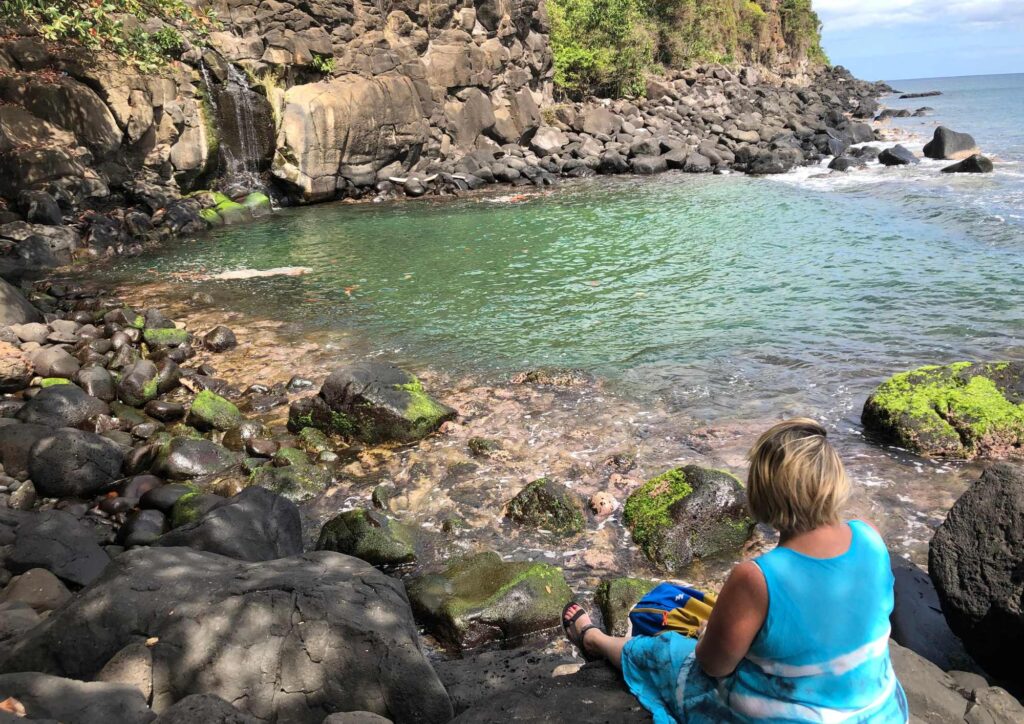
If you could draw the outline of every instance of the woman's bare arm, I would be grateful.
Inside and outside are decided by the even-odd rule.
[[[762,573],[755,563],[749,561],[739,564],[734,568],[721,591],[708,622],[707,628],[696,648],[696,657],[705,673],[714,677],[721,677],[732,673],[747,652],[765,620],[768,608],[768,590]]]

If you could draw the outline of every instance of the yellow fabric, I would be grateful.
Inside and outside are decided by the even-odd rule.
[[[669,631],[679,632],[691,637],[696,638],[703,623],[707,621],[715,604],[717,599],[714,594],[705,594],[703,602],[691,597],[687,600],[684,606],[665,611],[658,609],[635,608],[636,611],[662,614],[664,620],[662,633]]]

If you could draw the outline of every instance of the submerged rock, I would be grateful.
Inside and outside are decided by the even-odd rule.
[[[563,604],[573,596],[560,569],[542,563],[504,562],[496,552],[482,552],[454,562],[441,573],[423,575],[406,585],[410,601],[417,615],[439,639],[454,647],[462,649],[473,648],[495,640],[509,642],[530,633],[557,627]]]
[[[942,173],[989,173],[994,170],[994,166],[991,160],[980,154],[974,154],[959,162],[943,168]]]
[[[548,478],[544,477],[530,483],[519,492],[509,503],[506,510],[506,516],[516,523],[527,527],[544,529],[560,535],[568,536],[580,533],[585,528],[586,520],[583,510],[583,503],[580,497],[564,486]]]
[[[970,459],[980,456],[997,457],[1018,456],[1024,437],[1024,364],[1015,362],[991,363],[960,362],[945,366],[925,366],[912,371],[897,374],[881,384],[866,401],[861,416],[865,429],[885,443],[899,446],[921,455]]]
[[[929,548],[929,571],[950,627],[964,642],[968,650],[988,671],[1018,687],[1024,687],[1024,671],[1021,667],[1019,653],[1024,645],[1024,580],[1019,574],[1024,568],[1024,470],[1021,466],[1003,463],[992,466],[958,499],[934,535]]]
[[[932,140],[924,146],[923,151],[925,157],[933,159],[960,160],[979,153],[979,149],[973,137],[966,133],[956,132],[944,126],[939,126],[934,132]]]
[[[602,614],[605,631],[613,636],[626,636],[630,629],[629,614],[631,610],[641,598],[653,589],[657,584],[649,580],[625,577],[604,581],[598,586],[595,596],[595,601]]]
[[[332,474],[322,466],[309,463],[308,459],[304,464],[289,464],[284,466],[264,465],[253,471],[250,480],[251,484],[266,488],[295,502],[302,502],[322,493],[331,482]]]
[[[739,480],[728,472],[692,465],[671,470],[650,480],[631,494],[625,503],[623,521],[629,528],[635,541],[651,561],[671,572],[682,572],[693,560],[735,555],[753,530],[754,522],[747,516],[745,493]]]
[[[354,556],[377,566],[399,566],[415,562],[416,558],[415,542],[415,530],[373,510],[353,510],[342,513],[326,523],[321,530],[316,550],[329,550]]]

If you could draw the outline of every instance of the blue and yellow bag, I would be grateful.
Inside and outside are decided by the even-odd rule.
[[[632,626],[632,635],[656,636],[667,631],[674,631],[696,638],[702,623],[706,622],[716,601],[716,596],[691,588],[667,582],[663,582],[648,593],[633,607],[629,615]]]

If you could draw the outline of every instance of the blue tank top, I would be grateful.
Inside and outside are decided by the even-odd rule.
[[[851,521],[851,542],[845,554],[821,560],[781,546],[755,559],[767,583],[769,602],[766,619],[750,649],[733,674],[719,682],[719,695],[740,718],[761,722],[845,722],[900,723],[908,721],[906,699],[892,669],[889,652],[889,616],[893,607],[893,580],[888,553],[880,536],[864,522]]]

